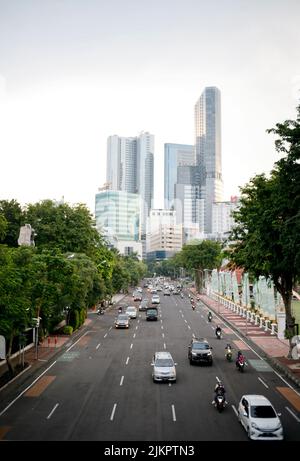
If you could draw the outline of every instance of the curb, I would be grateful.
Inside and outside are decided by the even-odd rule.
[[[280,371],[287,377],[300,389],[300,380],[296,377],[294,375],[288,368],[280,363],[277,359],[273,357],[268,354],[255,343],[247,336],[246,336],[234,325],[226,318],[222,314],[217,312],[203,300],[201,298],[200,301],[217,315],[225,322],[236,332],[242,337],[248,341],[254,349],[257,348],[262,356],[273,365],[274,368]]]

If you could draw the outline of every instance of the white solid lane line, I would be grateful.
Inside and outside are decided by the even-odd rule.
[[[1,417],[8,409],[11,406],[29,389],[51,368],[56,364],[56,360],[40,375],[26,388],[9,404],[8,404],[0,414]]]
[[[110,420],[113,421],[115,412],[116,410],[117,404],[115,403],[113,407],[112,414],[111,412]]]
[[[258,379],[266,388],[270,388],[269,387],[259,376]]]
[[[127,365],[129,361],[129,359],[131,358],[127,357],[126,364]]]
[[[291,415],[298,421],[296,422],[300,422],[300,420],[289,407],[285,407],[286,409],[287,410],[288,410]]]
[[[122,376],[120,382],[120,386],[122,386],[123,385],[124,377],[125,376]]]
[[[57,403],[47,417],[47,419],[51,419],[50,418],[58,406],[60,404]]]
[[[172,404],[172,412],[173,420],[175,423],[176,419],[175,406]]]

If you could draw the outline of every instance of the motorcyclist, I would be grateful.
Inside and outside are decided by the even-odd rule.
[[[227,359],[231,361],[232,357],[232,348],[230,344],[231,343],[227,343],[226,347],[225,348],[226,353],[225,355]]]
[[[238,351],[236,362],[236,367],[240,367],[239,366],[240,363],[244,363],[245,362],[245,358],[242,353],[241,351]]]
[[[221,338],[221,333],[222,331],[220,325],[217,325],[216,330],[215,328],[215,333],[218,338],[218,336],[219,334]]]
[[[208,321],[211,321],[212,317],[212,314],[209,310],[208,315]]]
[[[121,305],[118,309],[118,312],[119,314],[122,313],[122,309]]]
[[[217,401],[217,397],[220,395],[224,397],[225,403],[226,401],[226,393],[225,388],[221,381],[218,381],[216,385],[215,386],[214,390],[215,394],[214,398],[212,402],[212,404],[215,404]]]

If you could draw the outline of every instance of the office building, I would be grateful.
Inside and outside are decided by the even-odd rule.
[[[178,166],[191,165],[195,165],[195,155],[194,146],[190,145],[166,143],[164,146],[164,205],[166,209],[170,209],[174,207],[175,191],[175,185],[177,182],[177,170]]]
[[[221,148],[221,101],[220,90],[215,87],[206,87],[195,105],[195,146],[196,162],[200,169],[200,191],[201,197],[204,201],[204,230],[206,234],[212,234],[212,210],[214,202],[222,201],[223,186],[222,179]]]

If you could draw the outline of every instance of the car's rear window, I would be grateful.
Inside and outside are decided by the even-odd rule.
[[[251,416],[257,418],[274,418],[277,416],[276,415],[272,407],[268,405],[261,405],[259,406],[251,406]]]
[[[155,362],[155,366],[160,367],[170,367],[174,366],[173,360],[165,358],[167,359],[157,359]]]
[[[118,316],[118,320],[128,320],[128,316],[124,314],[125,315],[120,315]]]
[[[194,343],[192,347],[194,349],[201,350],[205,350],[210,348],[208,344],[204,343]]]

